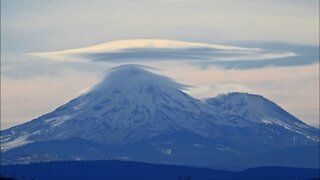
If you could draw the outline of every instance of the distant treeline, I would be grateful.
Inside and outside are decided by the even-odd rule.
[[[242,171],[229,171],[215,170],[207,168],[200,168],[183,166],[151,164],[147,163],[120,161],[65,161],[63,162],[57,162],[39,163],[20,165],[5,165],[1,166],[1,176],[0,180],[10,180],[14,179],[21,180],[46,180],[81,179],[83,180],[88,179],[135,180],[212,180],[210,179],[219,180],[238,180],[242,179],[249,180],[268,180],[272,179],[291,180],[291,179],[300,180],[319,179],[320,169],[289,168],[287,167],[264,167],[254,168]]]

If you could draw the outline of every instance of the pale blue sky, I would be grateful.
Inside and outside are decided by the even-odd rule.
[[[72,0],[68,1],[58,0],[1,0],[1,97],[2,107],[1,120],[2,128],[6,128],[19,123],[25,122],[42,114],[50,111],[74,97],[84,89],[91,86],[98,81],[105,71],[117,63],[103,62],[94,62],[84,63],[75,61],[71,62],[55,61],[44,58],[27,56],[28,53],[57,51],[88,46],[123,39],[142,39],[155,38],[255,48],[260,48],[269,52],[293,52],[298,56],[272,60],[214,62],[208,61],[192,63],[181,60],[174,62],[150,61],[145,64],[163,69],[160,73],[168,75],[177,80],[199,87],[196,91],[191,92],[194,96],[201,97],[213,96],[221,92],[238,91],[246,91],[263,95],[281,105],[290,112],[311,125],[318,126],[319,118],[319,0],[311,0],[210,0],[98,0],[94,1],[84,0]],[[190,71],[194,72],[194,77],[189,77]],[[169,57],[168,53],[158,57]],[[142,57],[135,54],[137,60]],[[136,63],[134,58],[130,63]]]

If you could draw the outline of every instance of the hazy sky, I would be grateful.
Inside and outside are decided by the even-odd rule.
[[[294,115],[309,124],[315,126],[319,126],[319,0],[178,0],[72,0],[68,1],[56,0],[1,0],[1,123],[2,129],[24,122],[51,111],[57,107],[80,94],[85,89],[97,83],[107,69],[118,64],[117,62],[128,63],[141,63],[161,69],[156,72],[169,76],[183,83],[196,86],[188,92],[197,98],[202,98],[233,91],[249,92],[262,95],[277,103]],[[86,62],[51,59],[43,56],[29,56],[30,53],[61,51],[69,49],[80,48],[122,39],[147,39],[149,38],[166,39],[200,43],[204,43],[208,45],[217,44],[253,48],[260,48],[261,51],[252,53],[245,57],[233,52],[234,58],[229,59],[211,54],[213,58],[209,58],[196,51],[189,51],[181,52],[170,46],[166,46],[167,52],[141,47],[130,61],[115,58],[107,61],[93,61],[91,57],[98,57],[90,52],[85,57]],[[170,57],[183,52],[186,56],[176,60]],[[141,54],[156,54],[160,56],[151,60],[150,56],[141,56]],[[103,58],[115,56],[103,53]],[[198,61],[192,57],[201,57],[203,61]],[[284,56],[280,58],[274,56],[279,54]],[[147,59],[143,62],[138,61],[142,58]],[[129,54],[120,54],[121,58]],[[130,49],[131,45],[124,45]]]

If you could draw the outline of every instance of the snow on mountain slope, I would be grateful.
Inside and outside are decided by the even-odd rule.
[[[308,131],[313,131],[316,133],[315,129],[309,126],[290,114],[280,107],[271,101],[263,97],[258,95],[254,95],[246,93],[236,93],[232,93],[220,95],[214,98],[207,99],[206,102],[219,114],[231,114],[235,115],[240,116],[254,123],[263,124],[269,126],[275,125],[280,126],[290,131],[300,134],[305,135],[305,137],[312,139],[316,141],[320,139],[319,138],[307,136],[309,135],[303,132]]]
[[[269,150],[296,145],[310,145],[319,143],[318,130],[307,125],[285,111],[275,104],[261,96],[239,93],[233,93],[202,101],[193,98],[180,90],[187,87],[168,78],[154,74],[140,67],[127,65],[112,69],[103,81],[88,92],[74,99],[51,112],[26,123],[1,131],[1,151],[6,152],[25,145],[43,141],[64,140],[72,138],[80,138],[84,140],[101,144],[108,145],[110,152],[113,148],[117,157],[126,157],[135,160],[152,162],[160,160],[163,155],[173,159],[162,159],[164,163],[177,162],[193,164],[201,164],[197,157],[210,158],[219,157],[223,158],[255,152],[263,152]],[[144,155],[136,155],[140,151],[144,151],[141,147],[145,147],[145,154],[149,154],[148,158]],[[138,151],[129,151],[137,147]]]

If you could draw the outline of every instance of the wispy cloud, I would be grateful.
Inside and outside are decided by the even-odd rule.
[[[288,111],[307,123],[319,127],[319,64],[290,67],[268,67],[261,69],[223,69],[213,66],[206,69],[198,69],[186,64],[176,64],[175,67],[173,64],[163,73],[185,84],[192,84],[195,88],[187,90],[187,93],[199,98],[213,97],[221,93],[234,92],[247,92],[255,94],[259,94],[264,96],[275,102]]]

